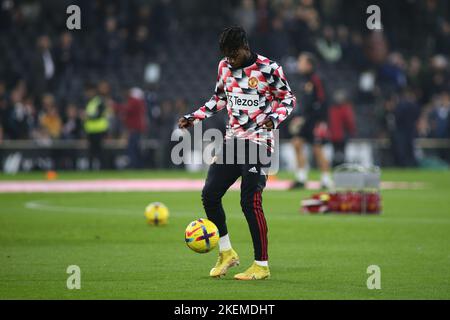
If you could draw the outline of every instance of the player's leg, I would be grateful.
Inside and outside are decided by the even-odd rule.
[[[328,189],[332,187],[332,182],[330,174],[330,168],[329,163],[326,157],[323,149],[323,145],[328,142],[329,136],[329,131],[327,123],[325,121],[322,121],[314,123],[312,134],[312,149],[317,165],[321,172],[321,187],[324,189]]]
[[[238,178],[240,174],[237,166],[229,164],[221,164],[213,163],[209,168],[205,184],[202,191],[202,201],[207,217],[217,226],[221,237],[227,235],[228,233],[225,214],[222,204],[222,198],[225,193]]]
[[[268,267],[268,229],[262,206],[262,192],[266,184],[267,176],[261,173],[261,166],[242,165],[241,200],[241,206],[247,220],[251,235],[253,244],[255,261],[251,267],[244,272],[234,276],[239,280],[255,280],[268,278],[271,275]]]
[[[304,150],[305,141],[309,143],[312,141],[312,131],[311,126],[308,121],[303,124],[298,135],[292,138],[292,144],[294,148],[296,156],[297,165],[295,173],[295,180],[291,185],[290,189],[304,188],[308,179],[308,166],[307,159]]]
[[[210,276],[215,277],[220,277],[226,274],[227,270],[231,267],[239,264],[239,258],[237,254],[232,248],[226,224],[226,218],[222,203],[222,197],[232,184],[236,181],[240,174],[239,168],[237,165],[229,164],[220,164],[214,163],[209,167],[207,178],[202,193],[202,201],[207,216],[218,228],[220,237],[219,242],[219,257],[216,264],[210,271]]]
[[[327,189],[328,189],[332,186],[332,182],[330,174],[330,168],[329,163],[326,157],[325,156],[322,143],[317,143],[313,144],[313,153],[316,160],[318,166],[321,172],[321,184],[322,188]]]

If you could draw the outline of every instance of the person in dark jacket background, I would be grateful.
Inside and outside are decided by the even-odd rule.
[[[416,101],[416,98],[413,92],[409,90],[406,90],[400,94],[390,94],[384,104],[384,117],[383,119],[385,128],[389,136],[391,144],[391,149],[394,159],[394,165],[401,167],[413,167],[417,166],[417,161],[414,150],[414,139],[417,135],[416,128],[416,124],[420,114],[420,109]]]
[[[130,88],[128,95],[128,99],[122,111],[123,121],[128,132],[128,140],[127,153],[130,161],[129,166],[132,168],[137,169],[142,167],[141,140],[142,135],[145,131],[147,125],[146,121],[147,117],[146,112],[146,106],[144,98],[144,92],[138,88]]]
[[[101,168],[104,166],[103,141],[109,128],[109,123],[107,114],[108,110],[107,105],[110,88],[108,82],[102,80],[98,85],[98,90],[94,87],[88,87],[87,94],[89,99],[85,111],[85,116],[84,127],[87,137],[89,145],[89,165],[91,169],[95,168]],[[94,164],[95,160],[97,160],[97,164]]]
[[[333,103],[330,107],[329,112],[330,139],[333,145],[333,166],[337,166],[345,162],[345,151],[348,138],[355,136],[356,130],[355,115],[353,109],[353,105],[348,97],[346,90],[340,89],[333,94]]]
[[[328,134],[328,127],[327,123],[328,117],[328,112],[326,102],[325,91],[321,80],[316,72],[317,61],[314,55],[310,53],[303,53],[299,55],[297,67],[303,78],[299,94],[299,106],[290,124],[290,132],[293,136],[292,141],[296,154],[297,164],[296,179],[291,186],[291,190],[304,187],[308,177],[307,160],[304,154],[304,146],[305,142],[312,145],[312,150],[318,166],[322,173],[321,178],[322,188],[331,188],[331,179],[329,171],[329,164],[324,155],[323,148],[323,144],[327,142]]]

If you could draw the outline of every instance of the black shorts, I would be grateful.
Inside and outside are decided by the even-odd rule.
[[[271,160],[272,154],[268,147],[261,145],[259,145],[249,140],[240,140],[235,138],[233,139],[225,139],[220,150],[216,155],[216,162],[219,164],[236,164],[248,166],[252,166],[257,165],[258,167],[268,169],[271,165]]]
[[[317,125],[320,123],[317,121],[309,121],[307,119],[299,131],[298,136],[306,141],[307,143],[312,144],[320,144],[322,145],[328,142],[326,135],[322,134],[317,130]]]

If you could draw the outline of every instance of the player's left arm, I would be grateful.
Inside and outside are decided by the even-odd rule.
[[[281,66],[277,65],[276,64],[276,68],[272,75],[272,79],[269,83],[270,90],[274,98],[272,105],[272,110],[268,117],[272,121],[274,129],[278,128],[281,122],[285,120],[292,112],[296,105],[296,98],[292,92],[290,87],[288,83],[283,70]]]

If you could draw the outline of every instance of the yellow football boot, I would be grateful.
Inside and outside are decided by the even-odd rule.
[[[234,266],[238,266],[240,262],[238,254],[232,249],[229,250],[220,252],[219,251],[219,256],[215,266],[211,269],[210,274],[211,277],[219,278],[223,276],[227,273],[228,269]]]
[[[260,266],[255,263],[257,262],[254,262],[251,267],[242,273],[237,274],[233,277],[238,280],[258,280],[269,279],[270,277],[270,272],[269,267]]]

